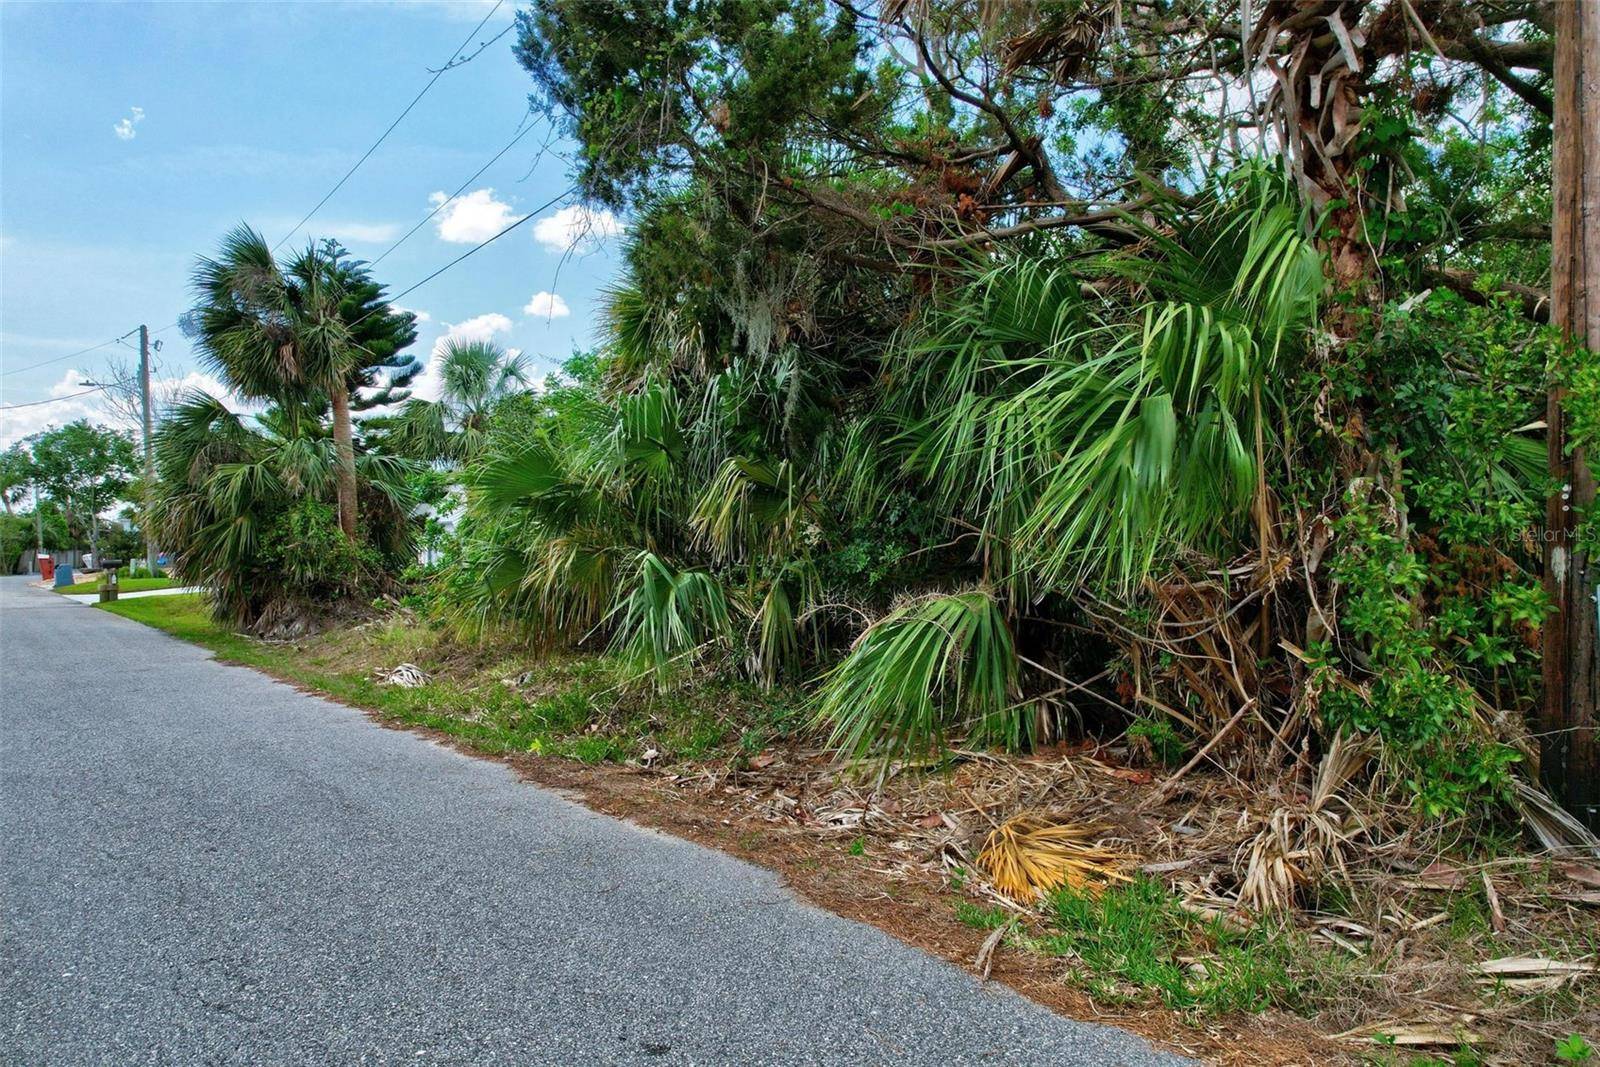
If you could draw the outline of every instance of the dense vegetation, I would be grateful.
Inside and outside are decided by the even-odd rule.
[[[411,465],[406,459],[360,447],[350,411],[362,403],[360,388],[378,386],[378,396],[395,402],[419,368],[403,350],[415,340],[413,315],[393,309],[364,266],[348,260],[334,243],[312,246],[280,265],[262,236],[242,226],[226,236],[217,257],[200,260],[194,277],[198,304],[190,320],[203,358],[238,394],[270,405],[262,416],[245,420],[216,399],[199,394],[183,398],[163,420],[155,439],[157,479],[150,506],[161,542],[173,546],[173,571],[182,581],[211,589],[218,616],[261,633],[295,633],[333,618],[388,587],[413,554]]]
[[[362,266],[316,246],[280,265],[255,234],[239,230],[197,272],[201,350],[232,385],[274,406],[255,426],[195,399],[163,426],[158,514],[183,576],[217,590],[219,609],[236,622],[270,630],[319,601],[368,599],[411,558],[416,492],[462,517],[414,593],[464,632],[513,627],[540,645],[607,649],[658,691],[709,675],[800,687],[830,742],[858,757],[927,755],[954,741],[1027,749],[1062,737],[1124,733],[1173,763],[1199,748],[1249,780],[1310,779],[1340,736],[1381,740],[1359,780],[1432,816],[1498,817],[1537,761],[1524,724],[1540,700],[1541,514],[1551,490],[1542,421],[1549,389],[1564,385],[1580,438],[1599,423],[1593,361],[1569,355],[1539,320],[1548,316],[1552,31],[1548,7],[1508,1],[1249,6],[1207,2],[998,4],[540,0],[519,14],[516,56],[578,147],[575,178],[586,197],[632,213],[625,270],[606,298],[605,343],[532,392],[522,364],[485,345],[448,352],[443,398],[405,401],[412,327]],[[354,429],[349,413],[370,399],[389,407]]]
[[[1434,815],[1484,813],[1511,796],[1511,771],[1533,756],[1521,723],[1538,701],[1539,517],[1548,491],[1539,422],[1558,348],[1527,315],[1548,270],[1550,12],[1534,4],[1428,4],[1422,32],[1399,4],[1332,10],[1316,22],[1271,4],[1241,36],[1235,4],[848,5],[801,2],[598,5],[550,0],[522,13],[518,52],[543,102],[584,146],[576,174],[588,195],[635,211],[627,275],[610,295],[610,343],[525,431],[526,411],[510,415],[476,475],[447,600],[473,622],[512,620],[546,640],[605,642],[663,685],[698,663],[816,684],[816,712],[835,740],[857,754],[923,751],[958,736],[1023,748],[1071,731],[1137,728],[1184,749],[1218,737],[1231,766],[1275,776],[1346,730],[1384,738],[1378,778]],[[1244,83],[1261,66],[1279,73],[1273,92]]]

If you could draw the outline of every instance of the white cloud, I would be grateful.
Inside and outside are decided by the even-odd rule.
[[[571,251],[583,253],[595,250],[606,240],[621,234],[625,228],[618,216],[606,209],[594,210],[578,204],[560,209],[550,216],[537,220],[534,225],[534,239],[551,251],[561,253]]]
[[[409,313],[414,316],[416,323],[421,324],[425,324],[432,321],[432,316],[427,312],[423,310],[407,308],[397,305],[389,305],[391,311],[396,314],[400,314]]]
[[[503,314],[491,312],[476,316],[455,324],[446,324],[446,331],[434,345],[433,354],[442,353],[445,342],[453,340],[460,341],[481,341],[490,340],[498,334],[510,331],[513,325],[512,320]]]
[[[48,390],[48,397],[58,402],[0,411],[0,448],[8,447],[13,443],[42,430],[84,419],[96,425],[135,431],[139,429],[137,421],[129,418],[130,413],[109,402],[104,393],[87,384],[92,379],[75,368],[66,371]],[[180,377],[154,378],[151,384],[152,396],[158,410],[178,400],[189,390],[198,390],[220,399],[232,410],[239,412],[261,411],[261,405],[241,400],[214,376],[197,371],[191,371]]]
[[[49,390],[46,399],[71,397],[55,403],[37,403],[31,400],[14,400],[8,395],[7,404],[28,404],[31,405],[0,410],[0,447],[8,447],[16,441],[54,425],[59,426],[85,417],[100,423],[105,421],[97,401],[98,393],[80,397],[71,395],[85,391],[85,376],[76,369],[69,369]]]
[[[446,329],[434,342],[427,365],[411,386],[413,395],[424,400],[437,400],[442,393],[442,359],[447,344],[452,341],[488,341],[511,330],[513,326],[512,320],[503,314],[490,312],[453,324],[446,323]]]
[[[444,241],[455,243],[479,243],[493,236],[515,220],[515,216],[509,204],[495,199],[492,187],[472,191],[451,201],[445,192],[437,191],[430,195],[429,202],[436,206],[449,202],[436,217],[437,234]]]
[[[548,320],[566,317],[571,314],[569,306],[561,296],[550,292],[543,291],[533,294],[523,313]]]
[[[163,406],[174,402],[190,391],[202,392],[222,400],[225,405],[235,412],[258,412],[264,409],[265,403],[245,400],[234,393],[215,376],[199,371],[191,371],[180,377],[169,377],[152,380],[152,394],[158,404]]]
[[[114,133],[119,140],[130,141],[136,137],[136,126],[143,121],[145,114],[143,109],[139,107],[131,107],[129,115],[116,123],[113,127]]]

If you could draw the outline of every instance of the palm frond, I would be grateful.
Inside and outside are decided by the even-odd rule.
[[[817,695],[816,717],[830,728],[829,743],[859,758],[876,752],[888,756],[928,752],[944,744],[954,731],[972,729],[992,737],[1014,732],[1005,721],[1018,716],[1011,706],[1017,690],[1017,661],[1010,630],[997,601],[987,589],[975,589],[920,599],[898,607],[862,633],[844,660],[824,677]]]
[[[612,648],[622,659],[651,674],[659,687],[664,687],[672,676],[711,644],[727,637],[731,630],[728,601],[720,582],[705,570],[678,570],[654,553],[640,551],[633,562],[631,580],[622,590],[612,614],[616,629]]]

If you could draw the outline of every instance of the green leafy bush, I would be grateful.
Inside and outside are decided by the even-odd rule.
[[[1354,677],[1342,670],[1329,645],[1320,646],[1321,715],[1332,730],[1347,728],[1383,737],[1385,756],[1401,769],[1408,792],[1423,811],[1432,816],[1482,811],[1485,803],[1509,797],[1509,768],[1519,758],[1511,748],[1491,737],[1477,714],[1472,689],[1446,668],[1449,661],[1416,605],[1430,576],[1414,550],[1383,521],[1378,505],[1369,500],[1353,501],[1335,530],[1340,548],[1331,572],[1342,595],[1339,624],[1364,653],[1365,665]]]

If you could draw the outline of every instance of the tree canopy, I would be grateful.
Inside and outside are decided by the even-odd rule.
[[[43,495],[59,506],[67,519],[69,534],[77,543],[97,547],[101,515],[120,501],[131,499],[128,494],[138,474],[139,465],[132,434],[92,425],[88,420],[80,420],[35,435],[27,441],[31,456],[31,475]]]

